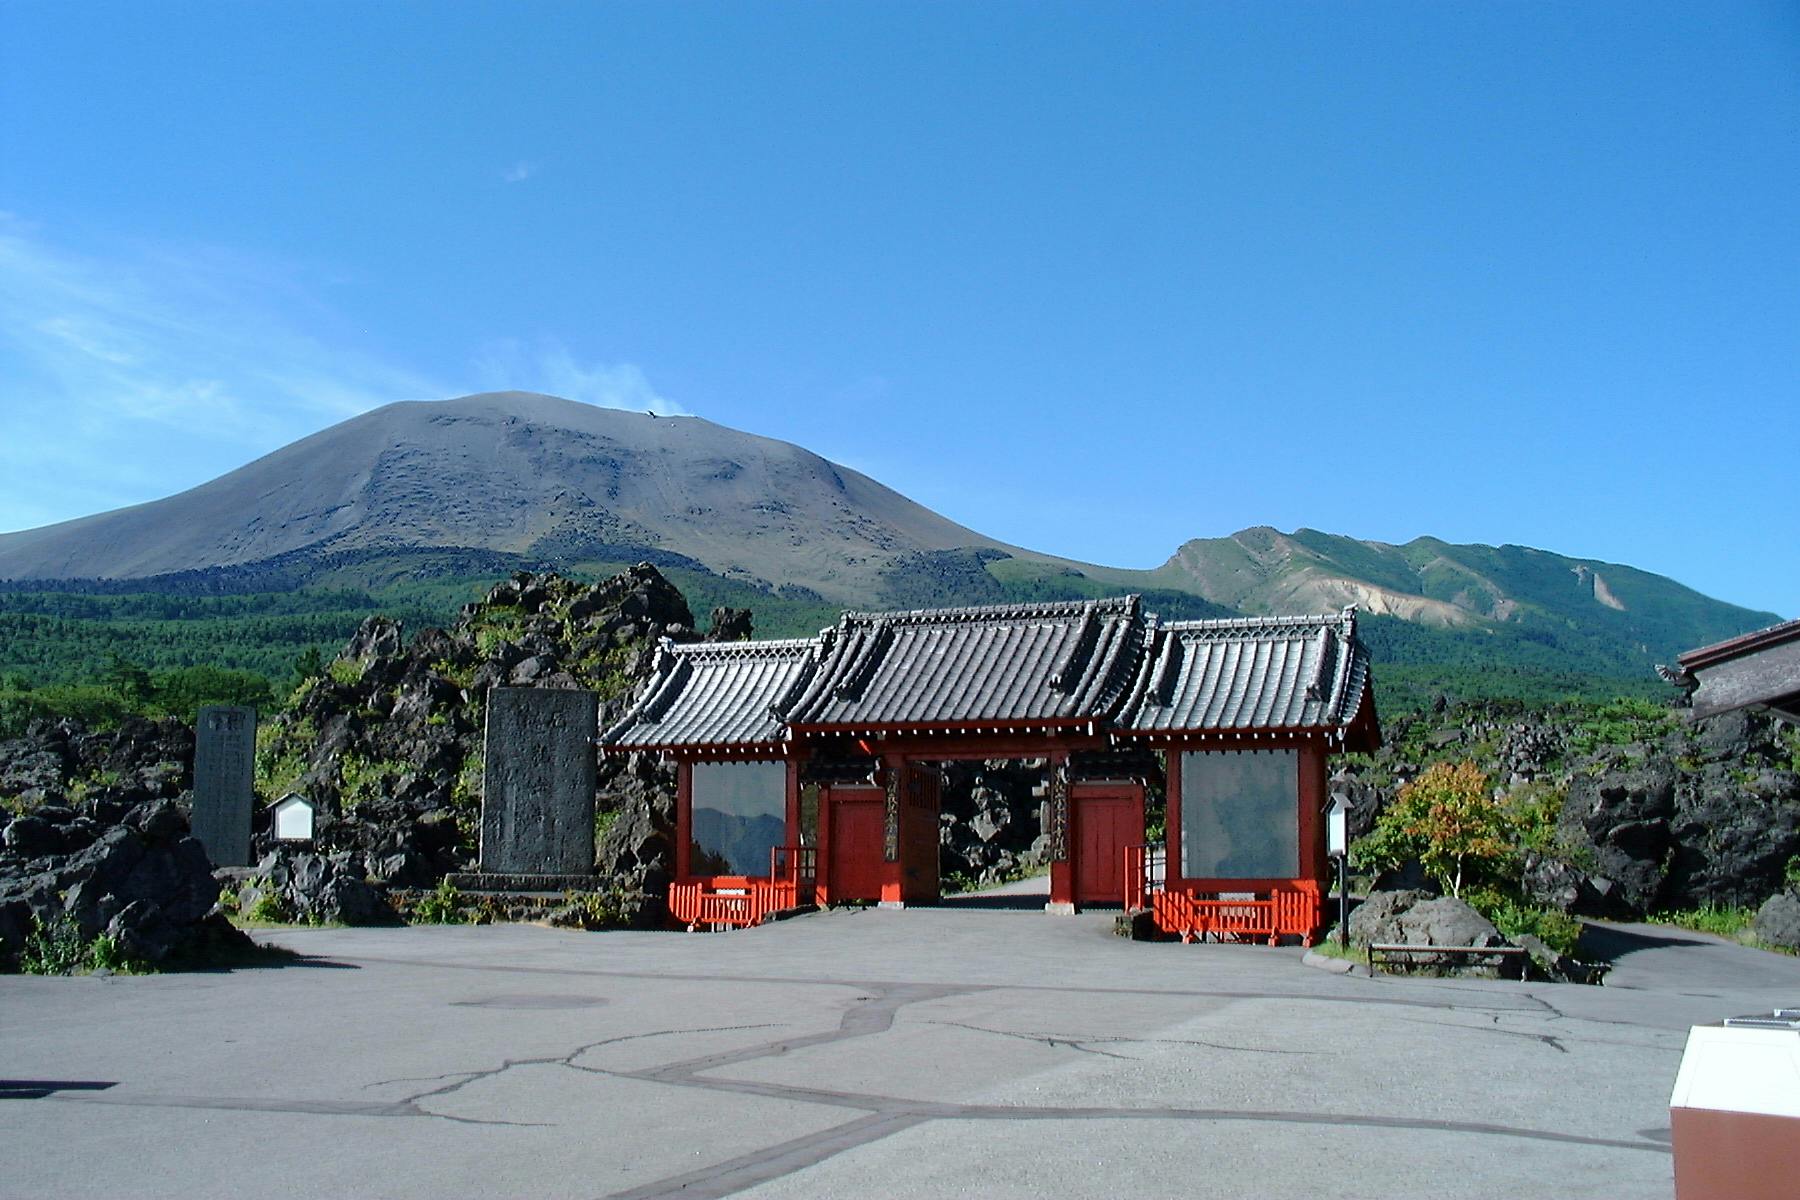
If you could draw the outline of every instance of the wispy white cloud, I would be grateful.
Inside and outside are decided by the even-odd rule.
[[[504,168],[500,175],[503,181],[510,184],[523,182],[537,173],[538,169],[538,163],[532,161],[520,160]]]
[[[389,401],[441,396],[445,391],[413,371],[326,341],[305,326],[323,311],[286,272],[212,250],[138,246],[102,257],[69,251],[14,215],[0,213],[0,465],[0,529],[17,528],[165,495],[340,419]]]
[[[656,390],[641,367],[631,363],[581,363],[562,342],[549,338],[530,343],[515,339],[502,339],[489,344],[477,360],[476,368],[483,386],[489,390],[521,390],[545,393],[608,408],[652,412],[667,416],[692,415],[685,409]]]
[[[247,258],[216,247],[132,246],[102,254],[74,252],[16,216],[0,211],[0,531],[26,528],[153,499],[191,487],[336,421],[392,401],[446,397],[462,390],[355,348],[338,315],[320,300],[311,271]],[[557,339],[491,342],[472,361],[478,387],[540,391],[607,407],[685,416],[683,407],[658,392],[639,365],[582,358]]]

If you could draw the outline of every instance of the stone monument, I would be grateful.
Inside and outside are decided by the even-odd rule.
[[[199,709],[196,726],[191,827],[215,866],[250,866],[255,738],[257,721],[255,708],[235,706],[204,706]]]
[[[594,807],[596,769],[593,739],[597,731],[598,695],[589,691],[522,688],[493,688],[488,694],[480,851],[481,873],[487,876],[590,877],[594,861]]]

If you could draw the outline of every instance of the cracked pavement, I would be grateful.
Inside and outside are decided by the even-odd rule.
[[[1354,977],[1308,969],[1295,949],[1134,944],[1111,936],[1111,917],[945,907],[829,912],[736,934],[585,934],[530,927],[296,930],[272,938],[307,957],[286,967],[144,978],[0,979],[0,1132],[14,1149],[0,1194],[42,1197],[291,1195],[613,1197],[1009,1196],[1504,1197],[1541,1194],[1618,1198],[1671,1196],[1667,1100],[1689,1024],[1800,1000],[1800,962],[1658,929],[1620,963],[1624,988]]]

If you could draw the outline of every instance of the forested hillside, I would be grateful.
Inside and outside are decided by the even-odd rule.
[[[356,573],[371,578],[372,586],[326,586],[274,592],[210,593],[207,579],[189,579],[178,593],[120,593],[113,591],[0,591],[0,731],[34,714],[71,713],[102,720],[143,705],[119,697],[120,681],[141,673],[165,682],[168,701],[159,711],[178,711],[213,691],[227,697],[286,694],[314,655],[331,656],[366,617],[380,614],[400,621],[411,637],[424,628],[448,626],[462,605],[482,595],[509,571],[458,572],[404,557],[359,562]],[[1633,671],[1603,637],[1579,627],[1438,629],[1390,616],[1365,615],[1359,629],[1375,655],[1378,703],[1385,714],[1417,710],[1441,695],[1468,700],[1510,698],[1535,703],[1629,697],[1665,700],[1674,693],[1646,667]],[[1131,588],[985,551],[948,551],[914,556],[884,578],[882,607],[902,608],[1117,595]],[[721,606],[752,609],[758,637],[807,636],[836,621],[841,609],[802,588],[773,588],[730,579],[696,567],[664,566],[663,571],[702,613]],[[1236,615],[1231,610],[1180,591],[1144,589],[1145,606],[1169,620]],[[563,569],[571,578],[605,579],[629,564],[592,560]],[[209,585],[229,589],[235,582],[215,579]]]

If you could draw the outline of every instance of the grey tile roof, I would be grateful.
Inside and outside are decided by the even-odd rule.
[[[1130,697],[1114,728],[1125,734],[1343,728],[1355,720],[1370,688],[1369,653],[1356,636],[1354,608],[1337,615],[1230,619],[1170,623],[1155,630]]]
[[[1373,700],[1368,651],[1356,636],[1354,609],[1338,615],[1159,623],[1128,598],[876,613],[850,612],[816,639],[660,646],[653,673],[630,710],[599,739],[608,750],[771,748],[807,732],[860,732],[880,729],[977,730],[1091,724],[1126,739],[1271,730],[1348,730]],[[1376,736],[1369,719],[1358,727],[1365,739]]]
[[[1769,709],[1794,721],[1800,721],[1800,620],[1791,620],[1682,653],[1679,657],[1680,670],[1658,667],[1661,676],[1688,691],[1692,702],[1686,713],[1690,721],[1753,706]]]
[[[855,730],[885,727],[1037,726],[1107,720],[1117,708],[1130,686],[1146,630],[1136,595],[1111,599],[875,613],[847,612],[831,632],[825,657],[786,715],[796,728]]]
[[[786,737],[785,723],[776,715],[811,673],[821,649],[819,638],[677,645],[665,641],[659,647],[653,673],[629,712],[601,735],[602,745],[614,750],[779,744]]]

